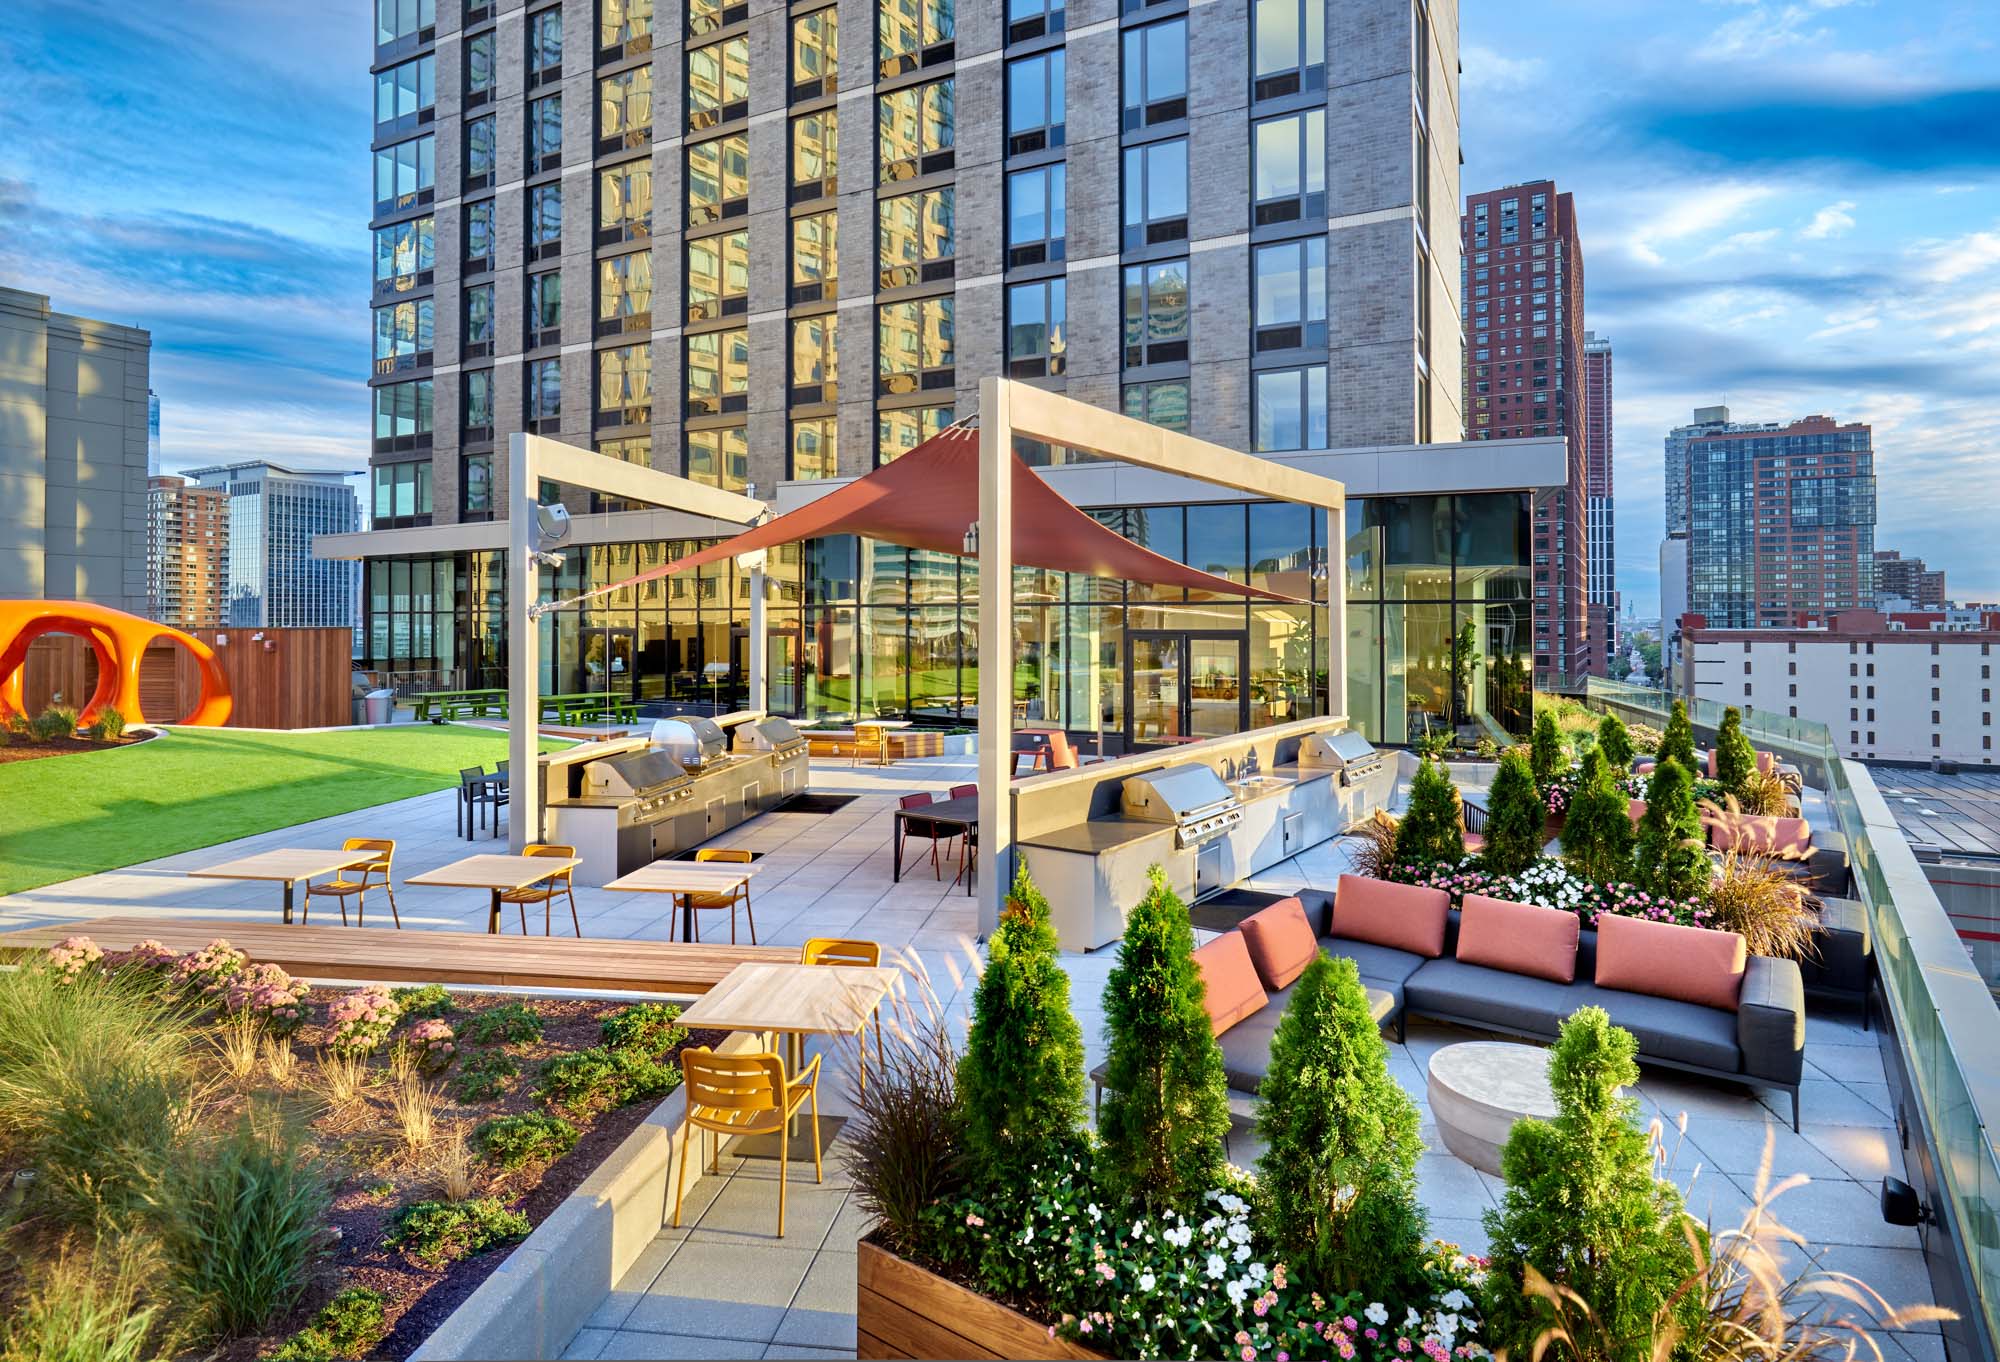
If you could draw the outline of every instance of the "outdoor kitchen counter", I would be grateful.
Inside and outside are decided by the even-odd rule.
[[[1169,846],[1174,830],[1172,825],[1137,820],[1099,819],[1019,839],[1018,845],[1089,855],[1097,855],[1151,838],[1163,839]]]

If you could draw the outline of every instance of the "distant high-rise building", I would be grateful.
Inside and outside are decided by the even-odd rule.
[[[1941,570],[1930,571],[1922,558],[1905,558],[1896,550],[1878,550],[1875,554],[1876,588],[1878,599],[1886,601],[1892,598],[1908,602],[1917,609],[1943,609],[1948,599],[1945,571]]]
[[[217,628],[228,622],[224,606],[229,537],[228,499],[224,488],[191,486],[183,477],[163,476],[149,478],[146,563],[150,618],[180,628]]]
[[[1593,671],[1592,631],[1588,609],[1583,336],[1584,286],[1582,253],[1572,197],[1546,179],[1470,195],[1460,225],[1466,336],[1464,405],[1470,439],[1562,435],[1568,442],[1569,472],[1566,487],[1537,494],[1534,504],[1535,670],[1538,680]]]
[[[359,531],[361,526],[359,502],[346,473],[293,470],[259,461],[189,470],[198,487],[222,490],[228,502],[228,541],[225,624],[236,627],[353,626],[355,563],[313,557],[310,544],[317,535]]]
[[[1730,432],[1773,431],[1782,427],[1780,422],[1732,423],[1728,406],[1717,405],[1694,409],[1692,421],[1688,425],[1672,428],[1665,438],[1663,496],[1665,534],[1684,533],[1689,529],[1688,474],[1687,448],[1690,441],[1703,435]]]
[[[1688,537],[1685,531],[1675,530],[1661,541],[1659,553],[1660,601],[1661,607],[1660,630],[1663,672],[1670,680],[1680,675],[1677,670],[1682,644],[1681,621],[1688,608]]]
[[[0,597],[80,600],[143,615],[146,611],[146,529],[149,333],[140,329],[51,311],[47,296],[0,287],[0,494]]]
[[[1787,628],[1826,618],[1833,610],[1874,607],[1876,490],[1870,426],[1860,423],[1841,425],[1826,416],[1810,416],[1782,426],[1722,427],[1691,436],[1685,446],[1689,496],[1689,608],[1712,629]]]
[[[1585,331],[1583,353],[1588,597],[1592,629],[1592,669],[1595,674],[1608,675],[1622,665],[1619,622],[1620,595],[1616,586],[1614,472],[1613,350],[1610,340]]]
[[[149,389],[147,395],[147,470],[149,480],[161,475],[161,406],[157,393]]]

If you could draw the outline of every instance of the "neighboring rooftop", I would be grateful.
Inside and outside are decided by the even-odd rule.
[[[1924,767],[1871,766],[1881,795],[1908,841],[1937,846],[1947,854],[1965,854],[2000,857],[2000,769],[1964,769],[1952,774],[1942,774]]]

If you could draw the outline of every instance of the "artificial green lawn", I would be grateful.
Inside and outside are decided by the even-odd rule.
[[[126,747],[0,765],[0,895],[451,787],[463,767],[490,767],[508,755],[506,733],[462,726],[425,724],[389,729],[363,729],[291,734],[182,727],[159,739]],[[375,835],[395,837],[398,830],[386,826]],[[543,751],[567,745],[543,740]]]

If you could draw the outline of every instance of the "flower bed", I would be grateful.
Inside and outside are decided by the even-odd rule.
[[[239,1125],[247,1114],[284,1111],[292,1118],[264,1136],[305,1171],[302,1201],[312,1212],[295,1234],[294,1269],[273,1291],[268,1309],[182,1334],[181,1301],[163,1284],[135,1287],[129,1310],[153,1309],[153,1346],[160,1351],[214,1351],[224,1358],[336,1356],[404,1358],[505,1259],[505,1250],[556,1208],[680,1080],[676,1057],[683,1047],[721,1039],[674,1026],[675,1009],[570,999],[530,1000],[374,985],[358,990],[310,988],[272,964],[250,962],[223,941],[181,956],[152,942],[107,957],[84,937],[54,947],[40,971],[59,991],[95,991],[148,1029],[184,1031],[182,1081],[198,1135]],[[48,1254],[0,1266],[0,1299],[33,1301],[51,1291],[59,1239],[29,1242]],[[0,1131],[0,1167],[38,1166],[41,1185],[68,1183],[61,1149]],[[326,1351],[327,1311],[347,1317],[353,1300],[366,1302],[367,1333],[338,1352]],[[548,1075],[581,1056],[612,1056],[603,1068],[617,1083],[572,1078],[554,1093]],[[172,1243],[177,1227],[147,1223],[139,1236]]]
[[[1580,767],[1572,766],[1541,788],[1547,809],[1552,816],[1564,814],[1574,796],[1580,773]],[[1726,793],[1721,782],[1700,775],[1694,779],[1694,799],[1720,802]],[[1648,777],[1634,774],[1619,778],[1617,786],[1632,799],[1642,799],[1646,797]]]
[[[1483,868],[1477,856],[1468,856],[1458,863],[1402,864],[1392,866],[1384,877],[1397,882],[1446,890],[1456,907],[1467,893],[1576,912],[1586,927],[1595,927],[1598,917],[1606,913],[1693,926],[1713,926],[1711,910],[1701,903],[1656,897],[1629,883],[1599,884],[1574,875],[1561,861],[1546,857],[1515,876],[1494,876]]]

